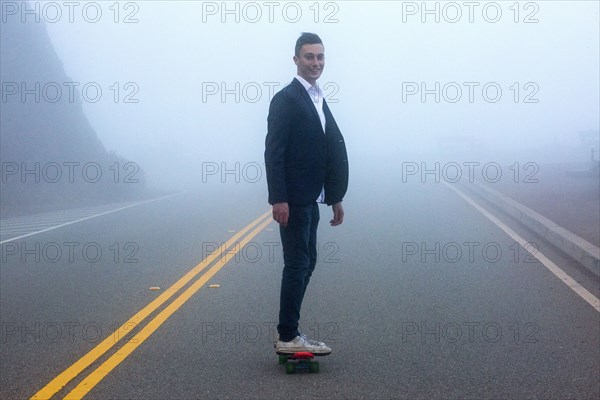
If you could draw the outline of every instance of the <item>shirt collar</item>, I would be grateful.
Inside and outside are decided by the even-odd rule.
[[[311,86],[311,84],[302,77],[300,75],[296,75],[296,79],[300,80],[299,81],[304,87],[308,92],[310,88],[316,88],[318,94],[320,95],[322,92],[318,84],[319,83],[315,83],[315,86]]]

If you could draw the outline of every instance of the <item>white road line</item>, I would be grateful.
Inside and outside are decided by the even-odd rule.
[[[132,207],[156,201],[177,195],[185,193],[186,192],[179,192],[156,198],[143,201],[139,202],[133,204],[110,210],[79,219],[68,222],[44,229],[23,235],[0,241],[0,244],[15,240],[21,239],[26,237],[45,232],[90,219],[115,212]]]
[[[29,228],[41,225],[48,224],[54,224],[58,222],[67,222],[78,218],[82,218],[90,215],[90,212],[86,213],[82,213],[74,214],[68,217],[64,216],[59,218],[58,217],[52,218],[40,218],[39,220],[23,221],[25,222],[6,223],[2,220],[2,227],[0,228],[0,232],[3,232],[7,230],[18,228]],[[101,212],[106,209],[93,210],[96,212]]]
[[[55,224],[52,224],[48,225],[39,225],[34,227],[26,227],[19,229],[13,229],[0,231],[0,235],[5,235],[3,236],[14,234],[23,233],[27,233],[32,231],[32,228],[35,229],[44,229],[46,228],[55,226]],[[58,223],[61,221],[55,221]]]
[[[51,224],[39,224],[34,226],[19,228],[14,228],[0,231],[0,235],[6,236],[7,235],[18,233],[29,233],[38,230],[40,230],[56,226],[64,222],[69,222],[74,220],[72,219],[64,221],[55,221],[55,223]]]
[[[600,300],[578,283],[537,249],[532,250],[532,246],[527,246],[528,242],[510,228],[461,191],[448,183],[444,182],[447,186],[455,192],[468,203],[490,220],[517,242],[527,251],[536,258],[564,283],[570,288],[599,312],[600,312]]]
[[[26,224],[36,223],[40,221],[54,221],[58,219],[71,219],[78,216],[83,217],[87,216],[91,212],[100,212],[112,209],[117,205],[127,205],[132,203],[130,202],[122,202],[120,203],[115,203],[109,206],[100,206],[81,208],[58,212],[53,212],[43,213],[19,217],[12,217],[0,220],[3,226],[19,225]]]
[[[29,225],[44,222],[51,222],[61,220],[67,220],[75,218],[88,216],[90,213],[94,213],[106,211],[112,209],[116,206],[121,205],[127,205],[132,203],[128,203],[116,203],[111,206],[113,207],[96,207],[82,210],[80,209],[74,210],[60,214],[50,213],[45,213],[22,217],[13,217],[1,220],[2,227],[7,227],[23,225]]]

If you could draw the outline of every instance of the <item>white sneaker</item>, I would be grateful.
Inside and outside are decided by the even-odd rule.
[[[319,346],[325,346],[325,343],[323,342],[312,340],[307,337],[307,335],[301,332],[298,334],[308,342],[311,344]]]
[[[292,354],[298,352],[304,352],[302,351],[310,352],[316,355],[327,355],[331,353],[332,349],[325,345],[324,343],[312,341],[305,336],[297,335],[293,340],[289,342],[285,342],[278,340],[276,347],[276,353],[281,355]]]
[[[323,342],[317,341],[310,339],[309,339],[307,335],[301,332],[300,331],[299,335],[311,344],[319,346],[325,346],[325,343]],[[280,334],[276,333],[274,339],[274,347],[277,348],[277,344],[279,340],[279,335]]]

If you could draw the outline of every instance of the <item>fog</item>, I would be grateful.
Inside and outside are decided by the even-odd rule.
[[[0,398],[25,398],[113,398],[282,398],[293,397],[328,398],[600,398],[600,284],[600,42],[600,1],[253,1],[46,1],[0,0],[0,160],[0,275],[1,331],[0,370]],[[315,32],[323,40],[326,62],[318,84],[344,138],[330,128],[326,140],[309,147],[300,139],[285,181],[268,190],[264,158],[270,99],[295,78],[294,46],[302,32]],[[313,382],[283,376],[293,358],[331,352],[312,340],[336,347]],[[325,205],[314,205],[320,183],[305,176],[326,174]],[[279,340],[297,331],[300,336],[287,346]],[[346,191],[346,160],[350,175]]]
[[[222,167],[231,169],[262,165],[267,113],[271,96],[292,80],[297,70],[292,60],[295,41],[302,31],[318,33],[325,44],[326,64],[319,82],[347,143],[352,181],[392,162],[487,161],[509,164],[516,162],[589,162],[591,147],[596,149],[599,124],[599,3],[586,1],[488,2],[260,2],[149,2],[121,3],[103,2],[83,12],[85,2],[73,10],[70,23],[67,7],[57,2],[63,16],[55,18],[55,11],[39,3],[40,13],[68,76],[81,85],[95,81],[102,89],[102,96],[83,101],[84,112],[105,147],[144,167],[149,186],[171,189],[196,189],[205,184],[233,180],[235,176],[220,176]],[[99,8],[102,18],[93,17]]]

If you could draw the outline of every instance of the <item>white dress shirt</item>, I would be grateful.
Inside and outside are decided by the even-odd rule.
[[[325,125],[326,121],[323,109],[323,93],[317,82],[313,87],[308,81],[296,74],[296,79],[298,79],[302,84],[307,91],[314,104],[320,119],[323,131],[325,134]],[[324,189],[323,187],[319,196],[316,201],[320,203],[324,203]]]
[[[296,78],[300,81],[307,91],[314,104],[320,118],[321,123],[323,130],[323,134],[325,131],[325,117],[323,109],[323,93],[321,89],[316,82],[314,86],[313,86],[303,78],[296,74]]]

